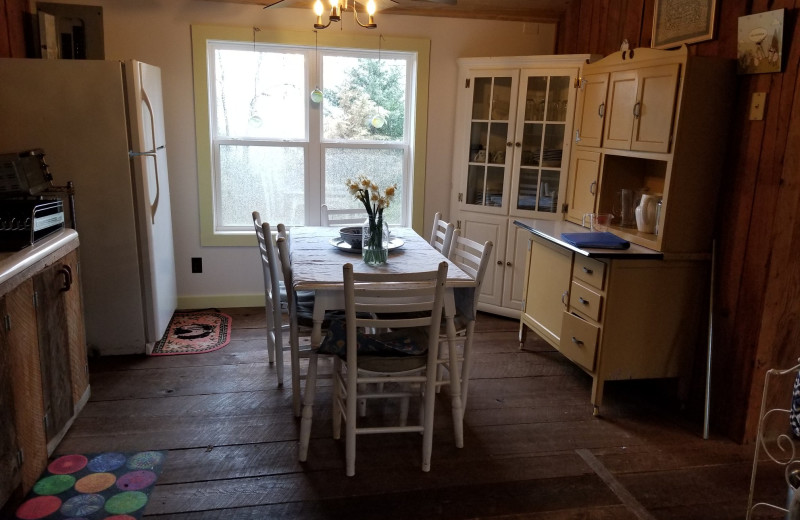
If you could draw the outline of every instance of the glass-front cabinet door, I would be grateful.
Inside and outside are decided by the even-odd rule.
[[[520,82],[520,95],[515,132],[512,191],[510,214],[546,218],[547,213],[553,217],[561,212],[560,206],[565,197],[566,183],[570,142],[567,127],[573,116],[575,90],[573,86],[577,72],[571,73],[562,69],[553,71],[541,70],[522,70]]]
[[[465,151],[467,168],[465,191],[458,196],[465,208],[494,213],[507,213],[510,181],[508,167],[512,162],[512,141],[515,124],[514,119],[517,109],[518,71],[508,71],[498,70],[485,73],[477,72],[467,79],[467,87],[471,92],[471,111],[469,121],[468,147]]]

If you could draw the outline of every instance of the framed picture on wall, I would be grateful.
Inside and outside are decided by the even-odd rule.
[[[653,28],[651,47],[662,49],[672,48],[685,44],[713,39],[716,5],[716,0],[655,0]]]
[[[782,52],[784,17],[785,8],[771,11],[740,17],[738,23],[737,69],[739,74],[752,74],[778,72],[782,71]]]

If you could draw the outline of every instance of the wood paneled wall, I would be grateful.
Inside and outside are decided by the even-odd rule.
[[[800,1],[717,0],[717,27],[714,40],[690,45],[691,52],[701,55],[736,59],[738,17],[785,7],[783,73],[737,76],[736,85],[720,85],[720,88],[737,88],[727,158],[715,216],[705,208],[697,208],[697,218],[716,218],[716,240],[714,338],[712,359],[711,430],[746,443],[755,439],[765,371],[772,367],[789,368],[800,359],[800,190],[800,89],[798,73],[800,62],[800,35],[795,31]],[[623,37],[629,40],[631,47],[650,47],[655,0],[574,0],[560,24],[557,52],[610,54],[618,49]],[[705,345],[699,345],[695,368],[693,406],[703,402]],[[749,121],[748,108],[753,92],[767,92],[765,118],[760,121]],[[784,392],[773,397],[771,405],[788,408],[791,397]],[[709,194],[709,203],[717,194]]]
[[[26,57],[26,50],[24,30],[27,10],[27,0],[0,0],[0,57],[5,57],[22,58]]]

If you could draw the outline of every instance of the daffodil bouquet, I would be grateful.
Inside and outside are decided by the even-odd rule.
[[[369,233],[364,235],[362,253],[366,262],[378,264],[386,262],[386,253],[383,249],[384,230],[383,211],[389,206],[395,195],[397,188],[396,184],[387,187],[382,192],[376,183],[361,173],[355,180],[347,179],[346,184],[350,194],[356,199],[363,203],[368,215],[368,229]],[[379,252],[380,258],[367,258],[373,251]]]

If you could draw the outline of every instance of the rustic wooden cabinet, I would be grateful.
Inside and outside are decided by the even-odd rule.
[[[479,302],[479,309],[517,318],[522,306],[524,264],[527,248],[527,237],[512,225],[514,217],[560,219],[566,191],[576,90],[574,86],[580,65],[586,62],[588,55],[482,58],[459,59],[459,94],[456,121],[453,174],[454,197],[451,203],[452,219],[464,236],[482,243],[490,239],[494,244],[490,268]]]
[[[88,363],[83,321],[78,256],[78,238],[74,231],[66,230],[45,241],[31,255],[34,259],[4,279],[0,285],[0,310],[2,314],[3,334],[0,338],[5,355],[0,357],[0,373],[7,374],[11,390],[8,422],[3,421],[0,436],[14,435],[16,444],[10,468],[16,473],[9,492],[22,496],[29,490],[45,467],[48,459],[89,397]],[[0,397],[5,397],[0,385]],[[11,263],[15,258],[4,258]]]

